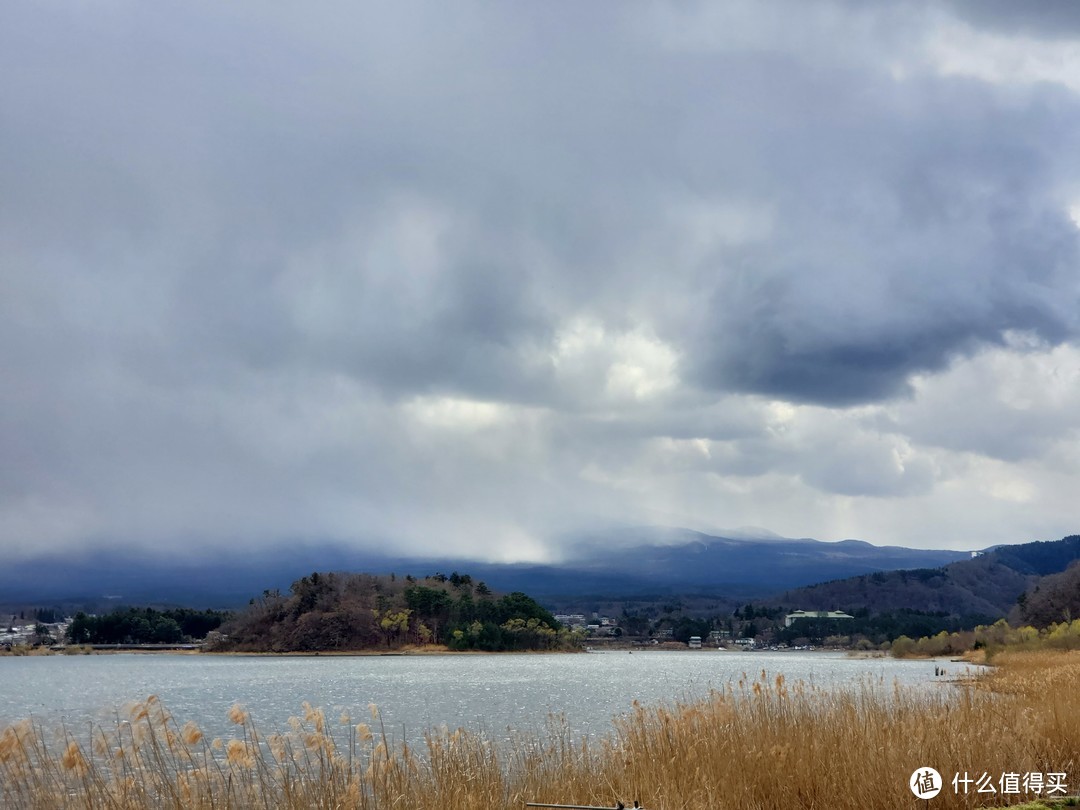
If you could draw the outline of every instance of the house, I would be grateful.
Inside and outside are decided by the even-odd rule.
[[[554,617],[558,622],[564,626],[573,627],[584,627],[586,623],[586,617],[582,614],[555,614]]]
[[[702,645],[702,641],[701,636],[690,636],[688,644],[689,648],[694,649],[701,649]]]

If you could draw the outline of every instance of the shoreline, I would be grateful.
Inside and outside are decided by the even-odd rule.
[[[284,658],[307,657],[387,657],[447,655],[451,656],[530,655],[556,655],[585,653],[585,650],[521,650],[499,651],[471,650],[453,650],[444,645],[429,645],[384,649],[293,651],[206,650],[197,645],[164,645],[157,647],[150,645],[77,645],[67,647],[35,648],[20,652],[2,652],[0,657],[82,656],[89,655],[198,655],[232,657],[280,657]]]
[[[387,649],[285,651],[235,650],[207,650],[196,644],[182,645],[76,645],[32,648],[22,652],[0,651],[0,657],[80,656],[89,655],[198,655],[228,657],[270,657],[293,658],[337,657],[469,656],[567,655],[622,653],[692,653],[704,655],[714,654],[745,653],[767,656],[783,653],[846,655],[856,659],[884,659],[893,658],[888,653],[856,651],[839,648],[820,647],[810,650],[777,649],[689,648],[683,645],[664,644],[656,645],[641,645],[622,643],[586,646],[579,649],[486,651],[482,650],[454,650],[444,645],[426,645]],[[987,665],[985,661],[937,656],[905,656],[909,660],[930,660],[939,659],[975,665]]]

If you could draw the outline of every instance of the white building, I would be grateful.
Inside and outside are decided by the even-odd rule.
[[[839,611],[810,611],[796,610],[785,617],[785,627],[790,627],[797,619],[853,619],[854,617],[846,613]]]

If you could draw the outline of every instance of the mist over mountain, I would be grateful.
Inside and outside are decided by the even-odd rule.
[[[541,559],[576,564],[574,531],[600,523],[688,525],[729,540],[745,539],[710,527],[767,523],[787,536],[868,537],[883,544],[976,548],[1075,530],[1080,424],[1080,4],[983,0],[854,2],[351,4],[161,3],[115,0],[109,4],[5,2],[0,35],[0,566],[21,593],[242,594],[316,570],[371,567],[372,559],[318,543],[462,560]],[[575,587],[597,576],[756,589],[762,578],[722,547],[684,555],[704,570],[682,572],[682,558],[632,559],[642,541],[606,545]],[[783,584],[877,568],[872,560],[826,572],[796,547],[762,564]],[[281,561],[277,549],[303,539],[313,543]],[[172,550],[202,563],[172,563],[153,556]],[[40,554],[37,570],[13,564]],[[144,549],[137,560],[109,549]]]
[[[420,558],[353,550],[332,545],[284,547],[262,554],[224,549],[212,556],[179,559],[142,553],[101,552],[81,555],[44,556],[26,561],[12,561],[0,569],[0,603],[35,602],[180,604],[203,607],[230,607],[241,605],[266,590],[285,590],[298,578],[313,571],[357,571],[422,575],[438,572],[465,571],[500,591],[522,590],[538,597],[597,595],[621,597],[671,593],[707,593],[743,598],[762,597],[783,590],[860,574],[945,565],[970,556],[964,552],[875,546],[859,540],[830,542],[737,532],[735,537],[716,536],[684,529],[641,527],[585,536],[573,545],[575,556],[555,564],[500,564],[448,556]]]
[[[785,538],[771,534],[764,536],[716,536],[688,530],[638,529],[631,534],[639,541],[612,552],[594,548],[573,564],[573,569],[582,574],[623,576],[626,580],[660,583],[669,588],[710,589],[726,592],[752,590],[763,593],[825,580],[865,573],[942,565],[971,557],[969,552],[917,549],[894,546],[876,546],[864,541],[850,539],[837,542],[827,542],[806,538]]]

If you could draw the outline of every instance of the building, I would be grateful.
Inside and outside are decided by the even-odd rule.
[[[555,614],[554,618],[562,625],[570,627],[584,627],[586,624],[586,617],[582,614]]]
[[[785,617],[785,627],[790,627],[796,620],[803,619],[853,619],[854,617],[841,611],[810,611],[796,610]]]
[[[690,636],[688,644],[689,648],[694,649],[701,649],[702,645],[702,641],[701,636]]]

